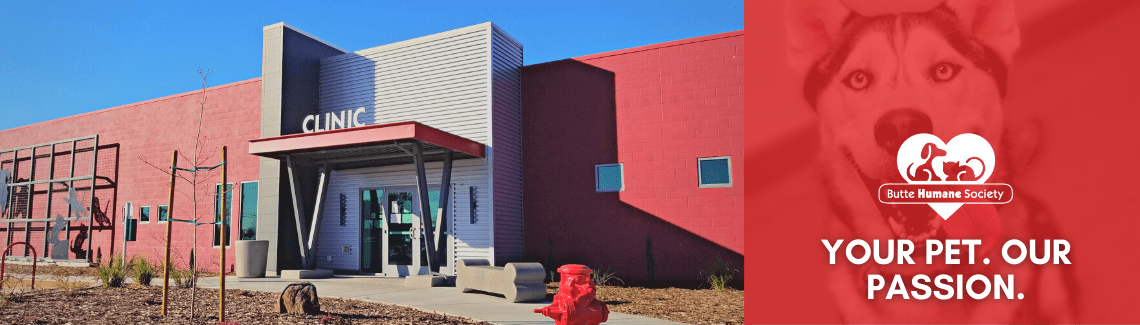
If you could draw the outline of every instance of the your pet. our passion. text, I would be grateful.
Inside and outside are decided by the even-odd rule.
[[[887,278],[880,274],[867,273],[867,299],[883,298],[889,300],[894,298],[924,300],[933,296],[940,300],[971,298],[977,300],[986,299],[992,295],[992,299],[1016,299],[1024,299],[1024,294],[1015,292],[1015,280],[1013,274],[987,276],[983,274],[939,274],[932,276],[922,273],[911,275],[910,286],[905,282],[902,274],[894,274],[887,288]],[[888,239],[882,250],[878,239],[872,240],[870,244],[861,239],[854,239],[847,243],[844,256],[852,265],[863,265],[871,260],[880,265],[912,265],[916,263],[911,256],[915,251],[915,243],[907,239]],[[1071,248],[1069,241],[1062,239],[1044,240],[1044,248],[1039,253],[1036,240],[1029,240],[1028,245],[1019,239],[1010,239],[1001,248],[1002,259],[1009,265],[1022,264],[1027,258],[1035,265],[1054,264],[1072,264],[1067,256]],[[982,239],[927,239],[925,243],[924,265],[941,264],[945,265],[976,264]],[[832,241],[821,239],[829,255],[829,263],[835,266],[839,249],[844,243],[843,238]],[[982,258],[981,264],[990,264],[990,258]],[[978,283],[982,284],[984,289],[975,288]],[[886,294],[876,295],[885,289]]]

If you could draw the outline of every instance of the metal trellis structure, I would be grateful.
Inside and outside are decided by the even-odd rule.
[[[24,249],[22,255],[13,259],[69,260],[75,262],[92,262],[92,239],[94,223],[101,212],[95,193],[97,188],[113,188],[114,184],[109,177],[97,175],[99,135],[82,137],[2,150],[0,154],[0,216],[0,222],[5,238],[5,244],[11,244],[21,231],[23,236],[15,240],[31,243],[34,230],[43,232],[42,249],[34,249],[32,245],[25,246],[36,252],[29,254],[29,249]],[[67,247],[78,255],[78,247],[72,247],[71,228],[73,221],[86,222],[85,232],[81,229],[75,240],[85,240],[84,256],[70,260]],[[65,215],[53,210],[53,197],[57,192],[66,193],[67,209]],[[77,171],[76,158],[81,154],[90,159],[89,172]],[[67,168],[67,175],[58,175],[57,167]],[[68,159],[66,166],[57,157]],[[62,230],[66,239],[57,238]],[[78,191],[84,191],[84,197],[77,196]],[[100,179],[107,185],[98,185]],[[42,227],[35,227],[36,223],[42,223]]]

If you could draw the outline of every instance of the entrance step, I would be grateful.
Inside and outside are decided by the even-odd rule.
[[[333,270],[327,269],[316,269],[312,270],[284,270],[280,271],[280,277],[283,279],[316,279],[329,278],[333,276]]]

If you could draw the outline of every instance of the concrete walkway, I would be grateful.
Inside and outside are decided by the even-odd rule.
[[[226,277],[226,288],[255,291],[280,292],[290,283],[305,281],[311,282],[317,287],[319,296],[355,299],[366,301],[387,303],[450,315],[466,317],[498,324],[553,324],[552,320],[540,314],[533,313],[533,309],[541,308],[550,304],[550,301],[539,303],[509,303],[503,298],[479,293],[462,293],[455,287],[415,288],[403,286],[403,279],[368,276],[338,276],[327,279],[312,279],[300,280],[282,279],[277,277],[257,278],[246,278]],[[610,312],[608,324],[682,324],[669,321],[639,316]],[[199,286],[206,288],[218,288],[218,277],[200,278]]]

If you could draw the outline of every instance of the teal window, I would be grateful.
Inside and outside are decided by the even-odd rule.
[[[126,238],[124,239],[127,241],[136,241],[137,235],[137,231],[138,219],[128,219],[125,225],[125,229],[124,233]]]
[[[440,190],[430,190],[428,195],[430,214],[430,222],[434,225],[436,224],[440,203]],[[439,232],[445,236],[448,234],[446,222],[443,222],[440,226]],[[440,259],[440,266],[447,266],[447,258],[445,257]],[[423,254],[421,262],[426,262],[426,247],[422,247]]]
[[[217,184],[215,187],[215,223],[222,221],[223,215],[223,211],[225,220],[224,224],[215,224],[213,234],[213,246],[220,246],[220,236],[219,229],[222,229],[227,234],[225,245],[228,247],[232,241],[232,235],[230,235],[230,229],[232,200],[232,196],[233,184],[226,184],[225,197],[225,208],[222,207],[221,184]]]
[[[440,199],[440,190],[433,190],[428,193],[430,209],[430,219],[433,225],[436,223],[437,217],[439,211]],[[448,234],[446,222],[439,226],[441,227],[441,233]]]
[[[149,223],[150,221],[151,206],[144,206],[140,207],[139,218],[139,222],[144,223]]]
[[[731,167],[730,156],[717,157],[698,158],[699,180],[699,188],[732,187]]]
[[[158,205],[159,218],[159,222],[167,222],[169,215],[168,210],[168,206],[164,205],[160,205],[159,207]]]
[[[604,164],[595,166],[595,170],[596,192],[616,192],[624,190],[623,173],[623,165],[619,163],[617,164]]]
[[[256,237],[258,182],[247,182],[241,184],[241,202],[240,229],[239,240],[254,240]]]

